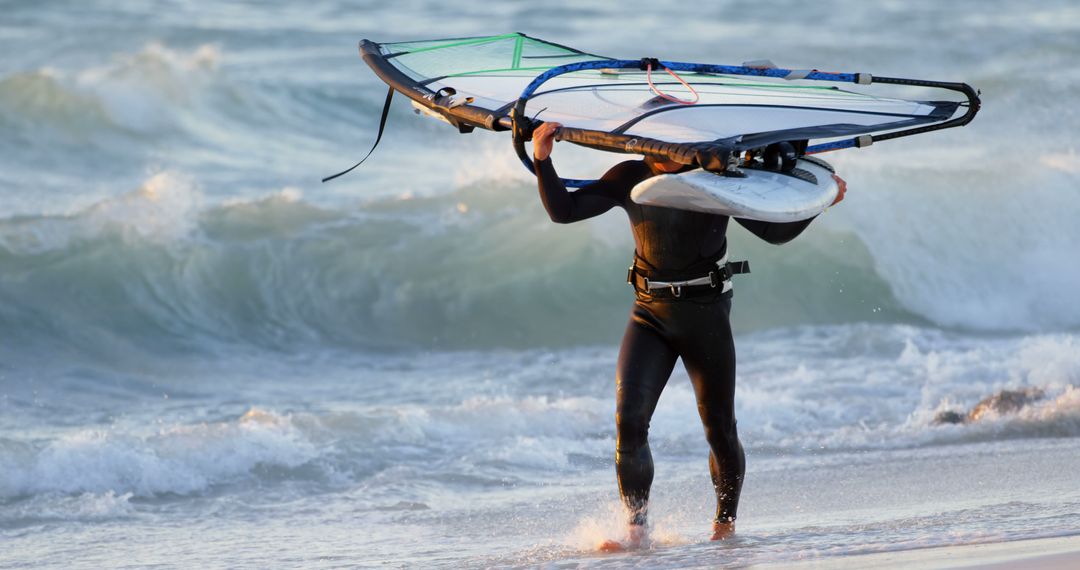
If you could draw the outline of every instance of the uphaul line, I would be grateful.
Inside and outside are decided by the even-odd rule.
[[[874,143],[969,124],[980,108],[979,92],[963,83],[872,76],[867,73],[842,73],[777,68],[769,62],[755,62],[738,66],[664,61],[655,59],[621,60],[600,56],[517,33],[496,36],[386,43],[362,40],[359,47],[362,58],[389,87],[375,145],[381,140],[394,90],[410,98],[417,110],[447,122],[464,134],[478,127],[494,131],[510,131],[516,153],[530,172],[534,168],[523,143],[531,139],[533,129],[544,121],[562,123],[558,138],[589,148],[611,152],[650,155],[722,173],[739,153],[759,154],[784,142],[800,156],[870,145]],[[943,89],[963,93],[967,101],[923,101],[878,97],[833,86],[804,85],[793,80],[864,85],[887,84]],[[695,97],[684,101],[661,90],[679,88]],[[652,70],[665,70],[675,81],[653,81]],[[592,180],[563,179],[566,186],[582,186]],[[324,182],[350,171],[371,155],[371,150],[358,164]]]

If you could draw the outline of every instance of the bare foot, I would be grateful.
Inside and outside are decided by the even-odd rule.
[[[627,537],[624,541],[606,540],[597,547],[597,551],[608,553],[621,552],[638,549],[645,545],[647,538],[647,531],[645,526],[641,525],[629,525],[627,533]]]
[[[714,521],[712,529],[713,533],[710,540],[716,541],[721,540],[725,540],[733,535],[735,530],[735,526],[733,521],[727,522]]]

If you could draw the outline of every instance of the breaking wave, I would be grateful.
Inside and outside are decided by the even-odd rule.
[[[197,183],[176,172],[162,172],[147,178],[139,188],[65,215],[23,215],[0,220],[0,330],[11,349],[29,345],[61,347],[89,353],[120,345],[156,350],[213,350],[221,346],[247,345],[287,351],[317,345],[367,349],[523,347],[616,343],[632,294],[621,280],[633,247],[624,220],[615,213],[592,223],[564,226],[551,225],[535,200],[521,200],[517,194],[535,190],[502,182],[476,181],[435,196],[400,195],[333,209],[307,201],[300,190],[288,188],[261,197],[208,202]],[[843,218],[832,224],[828,217],[799,240],[781,249],[758,242],[741,229],[732,229],[732,256],[754,260],[754,274],[736,280],[735,326],[744,331],[780,326],[858,322],[926,323],[977,330],[1069,329],[1080,324],[1075,303],[1044,293],[1055,287],[1067,288],[1077,269],[1062,264],[1024,276],[1025,267],[994,267],[992,252],[983,266],[968,258],[958,272],[928,243],[923,257],[879,240],[875,232]],[[1025,289],[1022,280],[1042,280],[1041,286]],[[983,255],[980,244],[971,242],[972,255]],[[925,223],[916,231],[931,232]]]
[[[479,182],[433,198],[408,195],[368,202],[353,209],[328,209],[305,201],[300,190],[288,189],[258,198],[207,205],[197,184],[177,173],[163,172],[150,177],[137,189],[66,215],[17,216],[0,221],[0,333],[15,342],[52,344],[94,352],[96,346],[118,343],[166,350],[199,348],[200,343],[246,344],[283,349],[317,344],[364,348],[546,346],[615,342],[632,296],[622,279],[632,247],[621,219],[567,228],[550,224],[536,203],[514,199],[519,189]],[[743,321],[743,327],[901,315],[866,256],[833,256],[810,240],[795,256],[809,255],[819,281],[791,277],[803,273],[804,260],[785,255],[744,283],[747,297],[783,299],[756,313],[757,322]],[[850,303],[852,294],[873,301],[873,308]],[[863,281],[844,287],[853,274]]]
[[[544,357],[540,350],[518,353],[493,385],[477,384],[475,369],[483,365],[482,353],[431,379],[449,392],[437,401],[397,403],[357,402],[329,411],[284,414],[253,407],[241,415],[197,423],[130,419],[96,427],[73,426],[39,438],[0,439],[0,501],[25,506],[29,497],[46,497],[60,511],[84,518],[125,516],[129,499],[204,494],[254,482],[270,486],[296,481],[322,488],[359,485],[372,488],[394,487],[395,504],[405,496],[411,509],[424,500],[425,481],[497,487],[509,481],[594,470],[609,464],[614,443],[610,382],[596,378],[598,370],[609,372],[612,351],[575,349]],[[915,327],[888,325],[805,327],[797,340],[772,332],[750,335],[742,354],[738,404],[741,438],[749,453],[786,458],[837,453],[846,462],[850,451],[924,449],[947,456],[951,445],[1017,439],[1080,437],[1080,359],[1076,336],[1052,335],[1023,339],[976,340]],[[666,390],[651,424],[650,438],[655,449],[666,456],[693,459],[706,453],[691,386],[680,366]],[[1003,390],[1036,388],[1040,396],[1013,409],[993,411],[965,424],[943,425],[933,420],[942,410],[967,409]],[[373,390],[382,382],[407,382],[398,366],[367,371],[364,385]],[[439,356],[408,360],[424,370],[437,370]],[[454,383],[467,381],[475,390],[462,393]]]
[[[151,43],[136,53],[115,55],[111,63],[75,71],[67,71],[49,67],[14,73],[0,78],[0,118],[38,128],[45,126],[74,132],[111,128],[134,133],[159,133],[183,116],[182,111],[196,107],[218,79],[219,49],[209,44],[200,46],[188,53],[172,50],[159,43]]]
[[[18,440],[0,440],[0,460],[5,476],[0,486],[0,500],[44,494],[82,495],[90,505],[75,505],[93,514],[95,507],[106,515],[123,506],[131,496],[146,497],[165,494],[186,495],[206,492],[214,487],[256,478],[282,478],[317,457],[317,450],[289,418],[253,408],[237,420],[190,425],[176,425],[148,434],[139,429],[129,430],[108,428],[73,431],[50,441],[43,448]]]

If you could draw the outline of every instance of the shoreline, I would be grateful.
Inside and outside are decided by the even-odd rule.
[[[818,558],[780,563],[769,563],[751,566],[757,568],[909,568],[913,567],[949,569],[976,568],[1002,570],[1012,568],[1023,568],[1027,570],[1060,570],[1080,568],[1080,534],[1056,537],[933,547],[852,555],[824,556]]]

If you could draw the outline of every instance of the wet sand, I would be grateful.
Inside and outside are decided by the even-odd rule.
[[[835,569],[874,568],[878,569],[901,568],[948,569],[973,568],[1001,570],[1016,568],[1028,570],[1063,570],[1080,568],[1080,535],[1062,537],[940,547],[835,557],[824,557],[793,564],[761,565],[756,568],[826,568]]]

